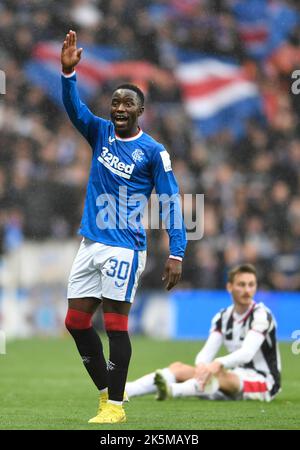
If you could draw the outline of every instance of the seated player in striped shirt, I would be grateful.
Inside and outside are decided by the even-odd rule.
[[[249,399],[271,401],[280,390],[280,373],[281,369],[280,356],[276,339],[276,322],[270,310],[262,303],[256,303],[253,299],[257,289],[257,277],[255,267],[249,264],[243,264],[232,269],[228,275],[227,290],[231,295],[233,304],[219,312],[212,320],[212,324],[208,339],[195,359],[195,366],[187,365],[180,362],[175,362],[168,367],[149,374],[126,385],[126,392],[129,397],[157,392],[157,400],[163,400],[172,397],[198,396],[202,398],[215,400],[220,399]],[[221,357],[215,358],[222,344],[227,348],[228,354]]]

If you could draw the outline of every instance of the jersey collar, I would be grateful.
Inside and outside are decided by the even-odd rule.
[[[238,323],[244,322],[249,316],[253,310],[256,304],[254,300],[252,300],[252,302],[248,309],[241,315],[237,314],[234,310],[233,313],[233,318],[238,321]]]
[[[144,132],[140,129],[139,128],[139,132],[135,135],[129,138],[123,138],[119,137],[115,132],[115,138],[120,141],[126,142],[133,141],[141,137],[143,133]]]

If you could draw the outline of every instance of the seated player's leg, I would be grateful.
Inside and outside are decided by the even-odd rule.
[[[226,400],[237,394],[240,390],[240,380],[236,375],[226,370],[222,370],[218,377],[213,377],[204,390],[200,389],[198,381],[194,378],[195,374],[195,367],[179,363],[175,363],[169,367],[171,368],[176,376],[176,380],[182,382],[172,383],[168,383],[161,372],[157,370],[155,377],[155,383],[158,391],[157,400],[163,400],[174,397],[184,397],[195,396],[206,399],[215,400]]]
[[[171,397],[172,396],[170,388],[171,385],[177,383],[168,383],[168,382],[161,370],[157,370],[155,373],[154,378],[154,383],[156,387],[157,392],[156,396],[156,400],[160,401],[165,400]]]
[[[141,396],[154,393],[156,392],[156,388],[154,382],[154,378],[155,372],[151,372],[151,373],[145,375],[133,381],[126,382],[125,391],[129,398],[130,399],[133,397],[137,396]]]
[[[180,362],[175,362],[170,364],[167,368],[159,369],[160,376],[163,378],[163,382],[168,384],[185,381],[186,380],[193,377],[195,369],[193,366],[187,365]],[[136,396],[140,396],[157,392],[158,390],[155,381],[155,376],[158,371],[156,371],[145,375],[131,382],[126,382],[126,392],[129,398]],[[161,393],[157,395],[160,397]],[[162,398],[158,398],[159,400]]]
[[[174,374],[176,382],[183,382],[189,379],[194,377],[195,373],[195,368],[194,366],[185,364],[181,362],[173,362],[169,367],[170,371]]]
[[[157,399],[161,400],[160,396],[164,397],[164,394],[160,394],[155,381],[155,376],[158,371],[156,371],[145,375],[131,382],[126,382],[126,392],[129,398],[136,396],[140,396],[148,394],[157,393]],[[184,364],[180,362],[173,362],[168,368],[159,369],[159,373],[163,380],[163,382],[168,384],[185,381],[185,380],[194,376],[194,367]]]
[[[241,398],[245,400],[250,400],[271,401],[272,399],[271,391],[274,384],[274,381],[271,376],[268,378],[252,369],[248,369],[237,367],[231,371],[230,370],[231,374],[238,378],[240,386],[239,393]]]
[[[201,390],[198,381],[194,378],[189,379],[184,382],[178,383],[167,383],[164,377],[163,378],[157,370],[155,378],[155,382],[157,389],[158,393],[156,399],[159,400],[164,400],[173,398],[184,397],[197,397],[201,399],[212,400],[233,400],[234,398],[226,394],[219,389],[213,391],[209,393]]]
[[[140,396],[155,393],[157,392],[157,388],[155,384],[155,376],[156,372],[152,372],[141,377],[131,382],[127,382],[125,390],[129,398],[136,396]],[[170,369],[170,367],[166,368],[160,369],[160,371],[164,379],[168,383],[173,383],[177,381],[174,374]]]
[[[154,381],[157,391],[156,400],[165,400],[173,396],[172,386],[176,385],[180,386],[186,381],[193,378],[195,374],[195,367],[193,366],[184,364],[180,362],[173,362],[169,367],[169,372],[173,374],[174,381],[167,377],[163,370],[158,370],[155,374]]]
[[[239,378],[234,372],[224,369],[222,369],[215,378],[218,380],[219,388],[221,391],[228,395],[232,396],[236,396],[240,393],[241,389],[241,383]]]

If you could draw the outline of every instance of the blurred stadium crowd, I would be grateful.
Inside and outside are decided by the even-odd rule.
[[[88,146],[71,125],[64,111],[40,88],[29,81],[23,69],[36,43],[45,40],[62,41],[69,28],[77,30],[81,46],[96,44],[117,45],[131,59],[144,59],[170,72],[170,77],[144,87],[147,91],[146,112],[142,122],[142,128],[165,145],[172,157],[174,170],[183,193],[205,193],[205,234],[202,240],[189,242],[184,268],[182,287],[207,288],[223,288],[226,270],[234,264],[245,261],[255,264],[258,269],[260,286],[282,290],[300,290],[300,101],[291,94],[291,70],[297,68],[300,28],[294,28],[284,43],[284,50],[271,58],[255,59],[247,53],[231,8],[235,0],[93,0],[62,0],[57,2],[32,0],[0,0],[0,68],[6,73],[6,94],[0,97],[0,253],[8,252],[18,246],[25,239],[43,240],[51,237],[63,240],[76,234],[81,215],[90,159]],[[171,75],[177,63],[176,47],[220,55],[234,56],[251,71],[264,101],[265,121],[249,120],[245,135],[236,140],[228,131],[205,138],[197,133],[184,109],[179,86]],[[167,234],[160,231],[148,232],[149,247],[147,268],[141,286],[155,288],[161,286],[160,276],[168,249]],[[111,89],[118,84],[115,79],[101,85],[89,106],[96,114],[108,117]],[[299,15],[298,2],[272,2],[286,5]]]

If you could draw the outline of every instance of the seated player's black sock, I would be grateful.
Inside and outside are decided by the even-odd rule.
[[[132,352],[130,339],[127,331],[113,331],[109,330],[107,333],[109,340],[110,359],[107,364],[108,372],[108,396],[110,400],[117,401],[123,401],[124,392],[127,376],[129,364]]]
[[[69,332],[73,337],[84,364],[90,376],[95,384],[99,390],[101,390],[107,387],[107,365],[104,356],[102,343],[98,334],[93,327],[85,329],[73,329],[68,327]]]

